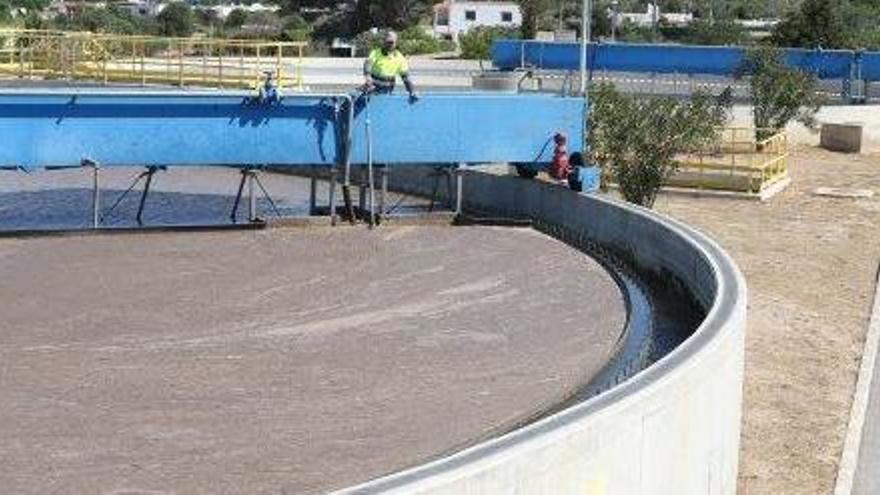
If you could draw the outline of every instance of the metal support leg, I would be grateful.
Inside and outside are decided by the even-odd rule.
[[[439,186],[440,175],[442,172],[440,168],[435,168],[432,174],[433,181],[432,182],[432,190],[429,203],[428,210],[429,213],[433,212],[437,197]]]
[[[461,168],[457,168],[455,172],[456,184],[455,207],[455,215],[459,217],[462,213],[463,207],[463,171]]]
[[[310,185],[309,208],[309,215],[314,216],[317,208],[317,177],[314,173],[310,178]]]
[[[454,203],[455,199],[453,187],[453,174],[455,173],[453,168],[449,167],[444,170],[446,180],[447,192],[447,207],[452,210]]]
[[[379,214],[378,218],[380,223],[385,220],[386,212],[386,205],[388,193],[388,177],[389,169],[386,165],[379,168],[381,189],[379,199]]]
[[[358,190],[359,194],[358,199],[358,208],[362,215],[366,211],[367,201],[366,195],[367,191],[363,180],[363,174],[358,174],[361,175],[359,182],[360,184]]]
[[[145,174],[146,180],[144,189],[142,193],[136,217],[137,222],[139,226],[143,224],[142,219],[143,213],[145,206],[146,200],[150,190],[153,177],[158,169],[157,167],[149,167]]]
[[[248,177],[246,168],[241,171],[241,177],[237,191],[237,192],[230,218],[233,223],[236,223],[237,219],[237,213],[243,193],[244,187]]]
[[[92,212],[92,219],[93,229],[97,230],[100,225],[100,166],[98,163],[90,161],[90,163],[93,169],[93,183]]]
[[[368,178],[369,200],[369,223],[370,229],[376,225],[376,202],[375,185],[374,168],[371,162],[368,165]]]
[[[256,220],[257,212],[256,196],[254,192],[254,187],[255,175],[253,171],[248,171],[248,218],[249,222],[253,222]]]
[[[330,213],[331,225],[334,226],[337,224],[336,199],[335,194],[336,190],[337,174],[337,170],[334,165],[330,170],[329,188],[328,199]]]

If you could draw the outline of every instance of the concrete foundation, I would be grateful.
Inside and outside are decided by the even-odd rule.
[[[821,127],[820,142],[820,146],[831,151],[851,153],[860,153],[862,146],[862,124],[854,123],[834,124],[836,123],[823,123]]]

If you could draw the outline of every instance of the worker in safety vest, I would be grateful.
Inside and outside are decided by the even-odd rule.
[[[371,51],[364,64],[365,87],[370,91],[381,94],[391,93],[394,89],[397,76],[401,78],[410,97],[414,101],[419,99],[408,73],[408,63],[405,57],[397,48],[398,36],[393,31],[389,31],[385,37],[382,47]]]

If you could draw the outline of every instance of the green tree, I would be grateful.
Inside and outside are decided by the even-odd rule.
[[[492,43],[499,39],[515,39],[520,38],[521,34],[520,29],[515,29],[500,27],[495,27],[481,26],[472,29],[465,33],[460,35],[458,39],[461,52],[461,58],[475,60],[489,60]]]
[[[714,23],[704,19],[696,19],[687,29],[683,41],[691,44],[704,45],[740,45],[745,44],[748,40],[748,33],[741,25],[731,20],[721,20]]]
[[[191,8],[185,2],[174,2],[167,5],[157,17],[159,26],[159,30],[162,35],[176,37],[188,37],[193,33],[195,26],[195,19]]]
[[[778,46],[833,49],[850,47],[852,42],[852,29],[844,24],[843,14],[846,3],[841,0],[804,0],[799,9],[791,11],[776,27],[772,34],[771,41]]]
[[[542,22],[548,15],[552,15],[551,9],[554,3],[550,0],[519,0],[520,8],[522,12],[522,21],[521,30],[524,39],[533,39],[538,31],[543,27]]]
[[[420,20],[427,18],[433,4],[433,0],[358,0],[355,12],[355,25],[358,32],[365,31],[374,27],[400,30],[418,24]]]
[[[248,16],[247,12],[240,8],[236,8],[229,13],[224,23],[224,26],[229,29],[238,29],[242,27],[247,21]]]
[[[782,51],[773,47],[759,47],[747,51],[739,76],[748,76],[753,109],[754,122],[757,140],[763,140],[785,128],[788,123],[794,120],[802,123],[810,129],[814,129],[817,123],[815,117],[822,104],[822,100],[818,92],[818,83],[814,75],[789,67],[784,63]]]
[[[717,97],[701,93],[696,94],[688,101],[667,97],[642,98],[621,93],[610,83],[603,83],[594,87],[590,94],[590,141],[593,160],[601,166],[605,175],[610,176],[616,181],[625,200],[646,207],[652,207],[658,191],[677,169],[675,156],[680,153],[703,148],[717,140],[720,129],[727,122],[732,99],[729,89]]]

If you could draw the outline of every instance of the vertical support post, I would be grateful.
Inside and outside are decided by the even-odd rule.
[[[383,165],[379,169],[381,189],[379,199],[379,220],[380,222],[384,221],[386,214],[386,200],[388,193],[388,175],[389,171],[388,167]]]
[[[459,164],[455,171],[456,188],[455,207],[455,213],[456,217],[461,216],[463,209],[463,174],[462,165],[464,164]]]
[[[337,178],[337,169],[335,165],[330,168],[329,192],[329,196],[328,200],[330,212],[331,224],[333,226],[335,226],[337,222],[336,201],[335,195]]]
[[[146,48],[146,41],[143,41],[141,45],[140,63],[141,81],[141,86],[146,86],[146,72],[145,68]]]
[[[96,230],[99,228],[100,224],[100,165],[95,161],[87,159],[83,159],[81,163],[85,167],[91,167],[93,174],[92,208],[92,228]]]
[[[585,95],[587,91],[587,54],[589,43],[591,36],[591,23],[590,0],[582,0],[582,19],[580,65],[580,94]]]
[[[184,77],[183,54],[184,46],[183,42],[178,42],[178,86],[183,88],[184,84]]]
[[[314,215],[317,207],[317,178],[314,171],[310,177],[310,184],[309,207],[309,214],[310,216]]]
[[[254,191],[254,187],[255,177],[256,172],[252,170],[248,170],[248,216],[249,222],[254,222],[256,219],[257,211],[256,196]]]
[[[366,197],[366,189],[363,182],[363,174],[362,171],[359,175],[359,185],[358,190],[359,194],[358,201],[358,207],[362,214],[366,209],[367,202]]]

